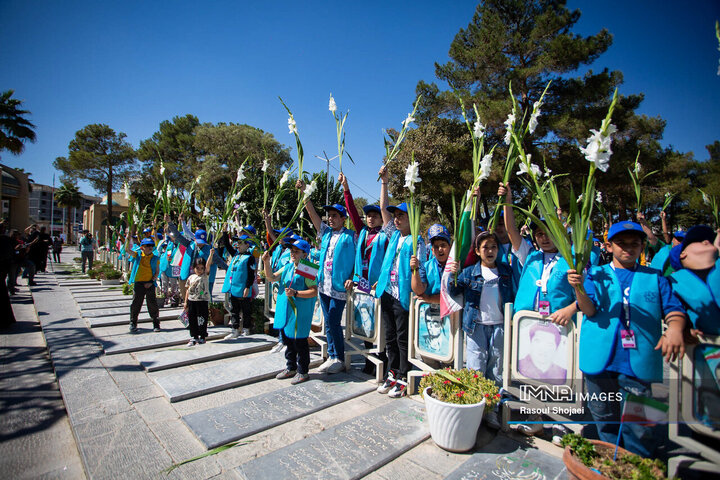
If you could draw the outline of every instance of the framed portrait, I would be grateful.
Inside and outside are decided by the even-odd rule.
[[[704,338],[709,342],[687,347],[687,351],[682,363],[683,371],[683,380],[680,385],[681,411],[681,421],[686,422],[690,428],[699,433],[720,440],[720,336],[708,336]]]
[[[570,386],[577,377],[576,347],[574,325],[571,321],[565,326],[561,326],[544,319],[539,313],[530,311],[519,311],[513,319],[512,340],[512,378],[526,383],[548,385],[566,385]]]
[[[348,302],[346,306],[347,320],[347,325],[350,325],[352,336],[371,342],[375,342],[378,336],[378,332],[376,319],[378,318],[379,300],[372,295],[355,290],[348,297]]]
[[[443,362],[450,362],[455,358],[454,343],[455,334],[453,318],[449,316],[440,317],[440,304],[428,303],[413,297],[413,305],[411,305],[411,314],[415,318],[409,323],[414,326],[412,334],[415,351],[423,357]]]
[[[315,303],[313,315],[312,320],[312,325],[317,326],[323,329],[324,321],[324,317],[321,305],[319,298],[317,298]]]

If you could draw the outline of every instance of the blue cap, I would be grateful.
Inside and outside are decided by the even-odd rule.
[[[242,241],[246,241],[250,239],[251,238],[247,235],[244,234],[237,237],[237,240]]]
[[[323,209],[327,211],[328,210],[336,210],[341,216],[346,217],[347,217],[347,212],[344,206],[341,205],[336,203],[337,204],[323,206]]]
[[[152,232],[152,228],[148,227],[143,230],[143,234],[150,233]]]
[[[407,213],[407,203],[404,202],[396,206],[389,206],[386,208],[388,212],[393,213],[397,210]]]
[[[431,243],[435,239],[442,239],[451,244],[451,238],[449,233],[446,227],[440,224],[433,224],[428,230],[428,238]]]
[[[150,238],[146,238],[141,241],[141,246],[144,246],[149,245],[154,247],[155,245],[154,241]]]
[[[291,229],[287,227],[284,228],[279,230],[277,229],[273,229],[274,233],[277,234],[281,234],[292,235],[293,233],[292,229]]]
[[[201,245],[202,245],[206,244],[207,236],[207,232],[204,230],[198,229],[195,233],[195,240],[196,244]]]
[[[603,242],[599,239],[595,237],[592,238],[593,242],[597,242],[601,243]]]
[[[679,230],[673,233],[673,235],[674,237],[679,239],[682,240],[686,237],[686,234],[687,232],[683,230]]]
[[[309,243],[305,240],[299,239],[300,240],[295,240],[290,246],[295,247],[301,250],[305,253],[309,253],[311,247]]]
[[[158,239],[162,239],[164,238],[163,233],[159,232],[158,233],[157,231],[156,236]]]
[[[298,240],[303,240],[301,239],[303,238],[298,235],[294,234],[290,234],[282,239],[283,242],[291,244],[292,243]]]
[[[379,206],[377,205],[367,205],[363,207],[363,210],[366,215],[367,214],[371,212],[376,212],[381,215],[381,210]]]
[[[643,230],[641,225],[635,222],[627,221],[616,223],[611,226],[608,233],[608,242],[616,235],[620,233],[630,231],[639,233],[644,240],[647,236]]]
[[[242,230],[248,232],[249,232],[253,235],[256,235],[257,233],[256,229],[253,226],[249,225],[248,225],[244,227],[243,226]]]
[[[670,251],[669,258],[671,267],[676,271],[680,270],[684,268],[681,261],[680,256],[683,250],[682,243],[673,247]]]
[[[702,242],[706,240],[713,243],[716,236],[716,232],[710,227],[706,225],[697,225],[690,228],[684,238],[681,245],[683,250],[692,243],[698,242]]]

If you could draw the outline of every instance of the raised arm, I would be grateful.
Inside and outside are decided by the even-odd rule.
[[[672,240],[672,237],[669,232],[667,221],[667,216],[665,211],[661,211],[660,214],[662,226],[663,236],[665,243],[670,244],[671,244]]]
[[[658,240],[652,231],[645,217],[643,212],[638,211],[636,215],[638,222],[647,236],[648,243],[653,246],[657,245]]]
[[[216,253],[214,248],[211,248],[211,249],[208,256],[205,267],[205,271],[209,274],[210,269],[213,263]]]
[[[498,191],[498,196],[505,198],[503,209],[503,213],[505,225],[507,231],[514,250],[519,250],[523,241],[519,231],[516,225],[513,208],[512,207],[512,192],[508,182],[504,186],[501,182]]]
[[[317,213],[313,204],[311,200],[307,199],[305,203],[305,207],[318,235],[321,233],[321,227],[322,221],[320,217]],[[305,189],[305,184],[302,180],[298,180],[296,184],[297,189],[304,193]]]
[[[355,231],[358,232],[363,228],[363,224],[355,206],[353,198],[349,188],[347,177],[341,172],[338,176],[338,181],[342,184],[344,191],[344,197],[347,210],[354,227]]]
[[[269,251],[265,251],[262,256],[263,268],[265,273],[266,281],[266,288],[271,282],[275,282],[279,280],[279,277],[274,274],[271,269],[270,260],[270,255]],[[266,292],[267,295],[271,292]]]
[[[388,180],[389,174],[386,165],[384,165],[379,169],[379,174],[381,181],[380,204],[381,213],[383,221],[383,225],[386,225],[393,220],[393,216],[386,210],[389,205],[388,184]]]
[[[263,209],[262,213],[266,229],[267,237],[268,242],[270,245],[275,242],[276,236],[273,228],[271,222],[271,218],[267,211]]]
[[[175,224],[171,222],[169,215],[165,215],[165,222],[169,230],[174,236],[178,244],[183,245],[181,246],[187,247],[190,245],[191,241],[187,239],[184,235],[180,233]]]

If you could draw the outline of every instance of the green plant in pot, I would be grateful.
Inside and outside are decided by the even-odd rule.
[[[444,449],[455,452],[464,452],[473,448],[484,411],[493,409],[500,402],[499,387],[492,381],[487,379],[479,372],[469,369],[454,370],[449,368],[424,375],[420,383],[430,426],[431,435],[436,444]]]
[[[223,302],[209,302],[209,314],[210,320],[213,325],[224,325],[224,318],[225,310]]]

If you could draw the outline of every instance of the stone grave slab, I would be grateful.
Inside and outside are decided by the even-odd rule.
[[[351,399],[377,389],[374,385],[356,379],[346,374],[328,376],[326,379],[315,379],[296,386],[291,386],[219,407],[187,415],[182,419],[205,446],[209,449],[235,441]]]
[[[352,419],[239,466],[236,470],[243,479],[308,479],[312,478],[335,479],[356,479],[364,476],[393,460],[429,437],[429,431],[422,403],[405,398],[385,404],[371,412]]]
[[[286,362],[283,354],[267,354],[248,358],[243,358],[224,362],[221,367],[214,365],[198,368],[194,370],[167,374],[163,375],[151,374],[151,377],[161,389],[170,402],[175,402],[204,395],[271,378],[284,369]],[[321,356],[311,353],[311,368],[320,364],[322,360]],[[191,348],[202,348],[205,346],[201,345]]]
[[[132,352],[160,348],[187,343],[189,339],[189,334],[187,330],[183,328],[178,329],[158,332],[145,332],[134,334],[129,333],[105,338],[98,338],[103,347],[106,355]],[[230,328],[226,327],[213,327],[208,330],[208,340],[224,337],[230,332]]]
[[[87,320],[91,328],[129,324],[129,308],[123,308],[121,313],[115,314],[105,314],[104,316],[92,317],[87,317],[87,315],[82,315],[87,318]],[[159,320],[170,320],[178,318],[182,311],[179,307],[174,309],[160,309]],[[153,321],[145,308],[138,316],[138,323],[145,323]]]
[[[129,315],[129,304],[124,307],[115,307],[103,309],[83,310],[81,312],[81,317],[86,318],[105,317],[117,315]],[[141,313],[147,313],[147,308],[144,303],[141,309]],[[160,309],[161,314],[164,309]]]
[[[109,297],[132,298],[132,295],[123,295],[121,290],[107,290],[103,291],[76,292],[72,293],[72,294],[76,301],[91,298],[95,298],[104,299]]]
[[[495,439],[473,455],[456,469],[447,476],[445,480],[466,480],[483,479],[490,480],[519,479],[558,480],[567,478],[567,473],[562,459],[534,448],[527,448],[500,433]]]
[[[131,300],[133,297],[124,296],[121,294],[115,294],[113,295],[104,296],[82,297],[75,297],[75,302],[82,308],[89,305],[94,304],[102,304],[105,302],[109,302]]]
[[[264,335],[253,335],[232,340],[213,342],[208,343],[200,348],[174,349],[137,354],[135,359],[149,372],[167,369],[247,354],[269,349],[277,342],[277,338],[262,334]]]
[[[81,312],[90,311],[101,309],[106,309],[124,307],[129,307],[132,302],[132,297],[126,299],[106,301],[97,301],[90,303],[84,303],[80,305]]]
[[[58,285],[62,287],[88,286],[101,286],[101,282],[96,280],[91,279],[87,279],[67,280],[59,280]]]

